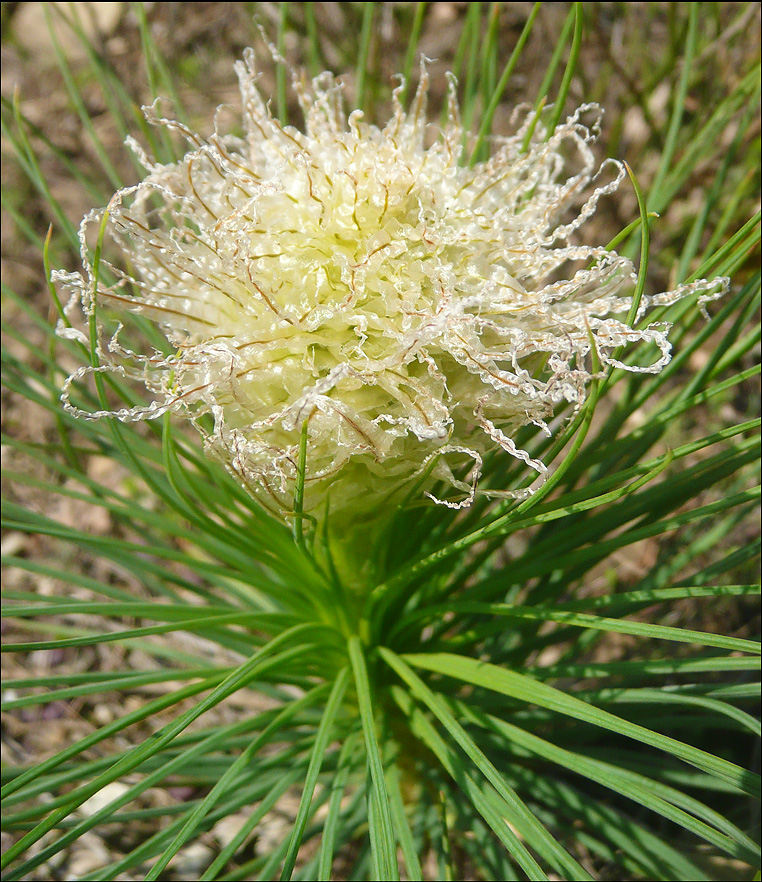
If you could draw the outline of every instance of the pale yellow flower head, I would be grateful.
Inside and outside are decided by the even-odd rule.
[[[140,185],[117,192],[108,207],[106,256],[115,242],[117,256],[102,264],[112,280],[95,282],[85,246],[85,229],[104,215],[93,211],[82,224],[86,280],[77,274],[54,274],[70,293],[68,336],[78,336],[76,308],[138,313],[156,323],[171,345],[171,355],[128,349],[100,326],[100,368],[141,380],[155,397],[149,406],[115,412],[123,420],[151,418],[169,410],[194,420],[211,414],[213,429],[204,431],[206,444],[270,510],[285,518],[292,509],[300,434],[307,423],[305,510],[320,518],[329,499],[331,513],[358,514],[386,505],[430,470],[421,492],[443,480],[443,503],[458,508],[474,499],[484,454],[499,448],[542,475],[546,467],[514,444],[515,431],[530,422],[544,428],[561,402],[582,403],[589,380],[591,339],[604,365],[618,346],[650,339],[662,354],[647,370],[658,371],[670,358],[665,326],[633,331],[623,324],[636,282],[631,261],[605,248],[573,243],[578,228],[594,213],[599,197],[614,191],[624,175],[618,163],[608,160],[601,176],[591,148],[600,111],[584,105],[551,134],[529,113],[513,136],[495,140],[491,158],[470,168],[463,161],[464,138],[451,81],[447,127],[439,132],[427,122],[427,70],[407,113],[394,92],[392,119],[382,128],[367,124],[358,110],[345,117],[341,85],[326,72],[307,85],[292,78],[305,118],[304,131],[278,123],[257,89],[254,56],[251,51],[236,65],[243,102],[243,137],[216,133],[205,139],[147,109],[149,121],[181,131],[190,151],[176,164],[158,165],[133,143],[148,173]],[[703,282],[642,301],[641,314],[653,303],[666,304],[707,284]]]

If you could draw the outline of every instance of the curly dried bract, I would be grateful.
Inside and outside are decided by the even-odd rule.
[[[486,452],[500,448],[541,475],[546,467],[517,447],[511,435],[528,422],[543,427],[561,402],[579,406],[592,375],[585,362],[593,344],[603,364],[620,364],[612,355],[620,346],[651,340],[662,355],[653,365],[628,370],[658,371],[670,358],[665,325],[633,331],[617,318],[630,309],[636,276],[629,259],[600,247],[573,244],[570,238],[623,179],[622,167],[611,159],[598,169],[591,148],[601,111],[586,104],[551,134],[530,112],[513,136],[495,140],[492,158],[469,169],[459,162],[464,138],[451,78],[447,124],[430,145],[426,111],[428,81],[425,65],[411,109],[405,113],[396,88],[391,119],[383,129],[364,123],[360,110],[345,116],[340,84],[326,72],[307,85],[291,78],[305,117],[305,132],[278,123],[257,90],[253,52],[236,65],[243,102],[244,137],[215,133],[206,140],[148,108],[148,121],[179,131],[191,148],[181,161],[161,166],[133,144],[148,173],[142,184],[116,193],[108,207],[107,232],[121,250],[120,266],[103,260],[98,282],[84,246],[86,227],[101,220],[103,212],[92,212],[81,224],[82,253],[87,276],[54,274],[71,295],[66,314],[72,319],[78,303],[87,319],[94,305],[145,316],[162,329],[174,351],[170,356],[129,350],[97,320],[99,368],[142,381],[155,397],[149,405],[115,412],[121,420],[152,418],[170,410],[196,421],[210,413],[214,428],[205,434],[206,445],[271,509],[283,516],[292,509],[300,431],[308,421],[305,508],[320,514],[330,490],[330,511],[372,509],[424,474],[449,484],[455,497],[437,501],[457,508],[472,502]],[[724,283],[699,283],[642,300],[639,317],[653,304],[668,304],[700,288],[718,297]],[[63,396],[66,407],[83,417],[103,416],[76,409],[69,401],[70,386],[92,368],[83,368],[69,379]],[[60,332],[86,339],[74,326]],[[465,482],[454,476],[470,467]]]

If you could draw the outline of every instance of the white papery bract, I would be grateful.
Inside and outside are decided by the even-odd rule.
[[[154,396],[150,405],[114,412],[123,420],[151,418],[170,410],[197,422],[212,450],[270,510],[285,518],[293,507],[300,435],[306,422],[305,511],[355,514],[383,507],[421,475],[427,475],[421,492],[438,480],[451,488],[439,501],[457,508],[474,499],[484,454],[499,447],[542,475],[546,467],[517,447],[513,439],[519,427],[531,422],[543,428],[561,402],[579,406],[591,379],[590,346],[607,365],[618,346],[653,341],[662,355],[642,370],[657,371],[670,359],[665,326],[633,330],[623,323],[637,282],[631,260],[600,247],[573,243],[573,235],[624,177],[620,164],[608,160],[600,170],[591,149],[600,111],[592,105],[582,107],[552,133],[530,112],[513,136],[494,140],[491,159],[469,167],[463,160],[465,139],[451,80],[447,125],[436,133],[427,122],[427,70],[407,113],[394,92],[392,117],[383,129],[364,122],[360,110],[345,116],[340,84],[326,72],[307,85],[292,78],[305,118],[304,131],[280,124],[258,92],[253,52],[236,65],[243,101],[243,137],[215,133],[206,140],[147,108],[148,121],[179,131],[191,149],[178,163],[158,165],[135,146],[148,174],[138,186],[117,192],[107,207],[105,256],[115,242],[122,256],[102,261],[97,280],[85,244],[86,228],[104,217],[95,211],[83,221],[81,236],[86,275],[55,273],[70,296],[63,334],[87,339],[76,325],[98,306],[98,369],[141,380]],[[171,354],[125,348],[102,315],[114,311],[144,316],[163,330]],[[639,318],[652,304],[667,304],[700,289],[710,293],[723,283],[699,283],[642,300]],[[70,384],[94,368],[82,368],[66,384],[64,404],[84,417],[103,416],[75,408],[69,401]]]

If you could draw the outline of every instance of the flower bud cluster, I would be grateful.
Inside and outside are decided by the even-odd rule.
[[[450,487],[437,501],[458,508],[474,499],[485,453],[500,448],[542,475],[546,466],[515,445],[515,431],[530,422],[544,429],[560,403],[583,403],[591,377],[590,348],[594,345],[603,365],[616,364],[613,353],[621,346],[651,340],[661,354],[644,370],[657,371],[670,359],[666,326],[633,330],[623,322],[636,287],[633,264],[613,251],[572,241],[603,195],[614,192],[625,172],[611,159],[599,168],[592,151],[600,110],[584,105],[551,133],[533,113],[526,113],[513,136],[494,140],[491,158],[470,167],[463,162],[465,137],[451,80],[446,124],[433,140],[427,117],[427,69],[408,112],[401,104],[402,85],[394,91],[392,116],[383,129],[366,123],[360,110],[345,116],[341,85],[327,72],[306,84],[292,77],[305,119],[304,131],[279,123],[257,89],[254,54],[236,65],[243,102],[243,135],[215,132],[205,139],[149,108],[148,121],[180,132],[189,147],[178,163],[158,164],[133,143],[148,173],[140,184],[117,192],[108,205],[103,259],[97,277],[85,246],[87,228],[102,221],[103,211],[88,214],[81,231],[85,276],[58,272],[55,279],[70,293],[64,335],[87,340],[82,324],[96,311],[99,367],[76,371],[63,392],[66,407],[91,418],[108,412],[81,413],[68,401],[71,383],[93,370],[113,371],[143,383],[153,396],[150,405],[114,411],[121,420],[149,419],[170,411],[193,420],[205,434],[205,443],[271,511],[284,518],[293,508],[300,435],[306,431],[305,509],[320,517],[328,500],[331,512],[369,512],[428,474],[426,487]],[[124,342],[106,319],[110,313],[141,315],[159,327],[170,344],[165,352]],[[639,319],[648,308],[713,286],[703,282],[642,300]]]

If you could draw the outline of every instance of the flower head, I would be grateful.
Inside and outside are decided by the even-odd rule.
[[[551,132],[530,113],[512,137],[496,139],[490,160],[469,167],[462,163],[464,136],[451,80],[447,124],[430,144],[426,67],[408,113],[394,90],[392,119],[382,128],[365,123],[359,110],[345,116],[341,85],[326,72],[307,85],[292,78],[305,118],[304,131],[279,123],[257,89],[253,51],[236,65],[243,102],[243,137],[216,132],[206,140],[148,108],[149,121],[180,131],[190,148],[180,161],[162,166],[133,144],[148,172],[141,184],[117,192],[107,208],[106,228],[123,259],[102,263],[99,280],[86,254],[84,229],[104,215],[94,211],[83,222],[81,237],[87,280],[76,274],[55,274],[72,295],[66,313],[73,319],[76,302],[91,316],[94,306],[142,315],[159,326],[169,342],[168,352],[130,350],[98,321],[100,368],[142,380],[155,398],[148,406],[116,412],[121,419],[141,419],[171,411],[197,421],[207,445],[270,509],[282,516],[292,510],[300,435],[307,432],[305,508],[319,516],[329,495],[331,512],[370,510],[426,472],[452,487],[441,502],[457,508],[472,501],[485,452],[499,447],[541,474],[546,467],[514,444],[515,431],[530,422],[544,428],[560,402],[582,403],[591,375],[587,357],[593,343],[604,365],[614,363],[612,354],[622,344],[653,340],[662,356],[644,370],[657,371],[670,359],[665,326],[634,330],[620,320],[631,305],[636,276],[630,260],[604,248],[572,243],[573,235],[624,177],[620,165],[610,160],[599,170],[591,149],[600,111],[588,104]],[[651,304],[667,304],[707,284],[703,282],[641,301],[641,315]],[[69,381],[63,397],[68,408],[68,386],[93,368],[82,368]],[[595,184],[599,173],[614,170],[608,183]],[[211,415],[213,429],[204,429],[203,415]],[[82,332],[68,326],[60,331],[74,337]]]

